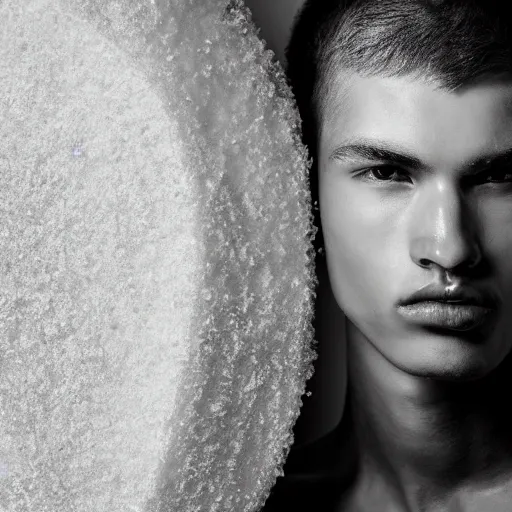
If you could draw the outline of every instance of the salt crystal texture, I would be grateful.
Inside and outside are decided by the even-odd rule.
[[[3,0],[0,6],[0,110],[0,442],[0,510],[11,512],[210,512],[221,511],[252,512],[261,508],[283,467],[314,359],[312,321],[314,279],[311,212],[306,151],[300,142],[300,120],[280,66],[265,49],[242,3],[216,0]]]

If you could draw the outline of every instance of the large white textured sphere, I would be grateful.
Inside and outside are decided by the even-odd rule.
[[[249,512],[260,510],[279,474],[293,439],[292,432],[315,355],[311,328],[314,275],[311,240],[313,233],[305,150],[300,144],[298,116],[281,70],[262,46],[242,4],[216,0],[2,0],[0,8],[0,510],[10,512]]]

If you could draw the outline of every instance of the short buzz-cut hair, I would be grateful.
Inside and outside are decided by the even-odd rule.
[[[362,76],[407,77],[424,80],[438,88],[453,91],[488,77],[512,78],[512,17],[509,13],[512,0],[307,0],[295,20],[290,41],[286,50],[287,72],[303,123],[303,139],[313,159],[312,173],[310,180],[313,202],[318,200],[316,168],[317,139],[325,108],[325,102],[335,78],[347,72],[354,72]]]

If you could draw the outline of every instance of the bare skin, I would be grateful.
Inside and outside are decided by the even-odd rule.
[[[319,139],[319,175],[320,207],[330,282],[336,301],[347,317],[349,389],[358,444],[357,478],[338,509],[342,511],[445,512],[509,511],[512,500],[512,421],[508,416],[512,344],[512,270],[512,82],[486,81],[453,93],[441,90],[434,85],[407,78],[362,77],[346,73],[326,101]],[[396,302],[430,283],[446,287],[469,287],[495,299],[495,308],[484,324],[463,331],[450,329],[437,330],[399,315]]]
[[[341,510],[437,511],[469,512],[486,510],[509,512],[512,501],[512,453],[510,435],[510,418],[503,406],[504,399],[503,388],[509,385],[510,362],[506,361],[487,377],[470,383],[458,384],[434,381],[425,386],[422,378],[412,377],[395,368],[361,337],[360,332],[349,323],[349,353],[354,427],[358,433],[360,452],[360,464],[358,477]],[[356,376],[367,375],[363,381]],[[347,501],[353,504],[347,509]]]

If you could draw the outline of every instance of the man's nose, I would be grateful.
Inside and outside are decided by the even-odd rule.
[[[478,238],[477,219],[457,186],[446,182],[438,182],[425,189],[417,199],[410,222],[410,255],[413,261],[418,265],[425,268],[433,268],[438,267],[443,271],[447,270],[451,271],[466,270],[478,266],[482,258],[482,252]]]

